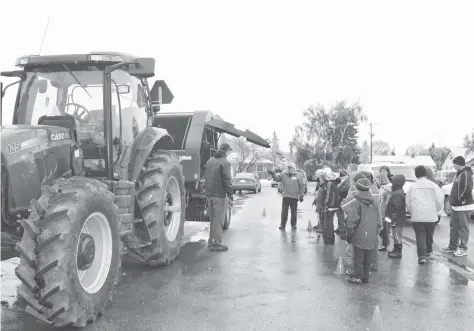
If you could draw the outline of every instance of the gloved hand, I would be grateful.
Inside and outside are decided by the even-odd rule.
[[[299,202],[303,202],[304,198],[305,197],[301,196],[300,195]]]

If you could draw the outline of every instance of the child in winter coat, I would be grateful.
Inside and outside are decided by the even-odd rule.
[[[402,258],[402,238],[403,228],[406,222],[406,209],[405,194],[403,188],[406,180],[403,175],[394,175],[392,178],[392,192],[386,208],[385,216],[389,218],[391,221],[392,228],[394,226],[392,233],[393,233],[394,246],[392,251],[387,255],[391,258]]]
[[[347,242],[353,245],[354,251],[354,264],[352,272],[348,281],[355,284],[368,283],[373,251],[377,244],[377,239],[378,233],[381,227],[380,218],[380,212],[379,201],[373,197],[370,191],[371,183],[367,178],[359,178],[356,183],[357,192],[354,198],[349,202],[347,207],[348,217],[348,221],[346,226],[347,236]]]
[[[380,198],[381,209],[382,217],[383,222],[382,223],[383,227],[380,235],[382,239],[382,243],[379,247],[379,251],[386,251],[390,243],[389,236],[389,223],[385,221],[385,214],[388,203],[391,193],[391,184],[388,177],[385,173],[380,173],[377,179],[377,183],[379,184]]]

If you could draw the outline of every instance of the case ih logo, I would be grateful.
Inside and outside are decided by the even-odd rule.
[[[50,139],[53,141],[63,140],[70,139],[69,134],[68,132],[56,132],[58,133],[53,133],[50,135]]]

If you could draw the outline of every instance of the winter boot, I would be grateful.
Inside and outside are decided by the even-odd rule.
[[[402,245],[400,244],[395,244],[393,249],[392,251],[388,253],[388,257],[393,258],[401,258],[402,256]]]

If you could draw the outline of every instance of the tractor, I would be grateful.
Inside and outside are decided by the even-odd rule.
[[[155,115],[153,126],[164,129],[172,136],[173,140],[172,150],[180,159],[183,169],[185,179],[186,197],[186,221],[209,222],[209,216],[207,212],[207,200],[204,191],[204,170],[206,162],[212,157],[217,150],[220,139],[223,133],[237,138],[244,137],[249,142],[265,148],[270,148],[269,141],[248,130],[243,130],[237,129],[234,125],[224,121],[221,117],[209,111],[196,111],[187,113],[183,112],[176,112],[160,113]],[[231,207],[227,199],[226,218],[224,224],[224,230],[229,229],[231,218]]]
[[[14,272],[21,281],[19,295],[27,304],[27,312],[41,321],[57,327],[70,326],[83,327],[103,313],[111,300],[119,277],[122,257],[125,253],[139,263],[151,266],[170,265],[179,254],[185,218],[186,198],[185,180],[179,158],[172,150],[176,142],[165,129],[154,127],[160,121],[154,117],[162,105],[171,103],[173,95],[164,81],[158,80],[150,90],[147,79],[154,76],[155,62],[153,58],[141,58],[122,53],[95,52],[87,54],[28,56],[19,58],[16,63],[20,70],[1,72],[2,76],[17,78],[19,86],[14,109],[12,126],[1,126],[1,213],[2,231],[13,231],[21,226],[22,236],[16,246],[21,262]]]

